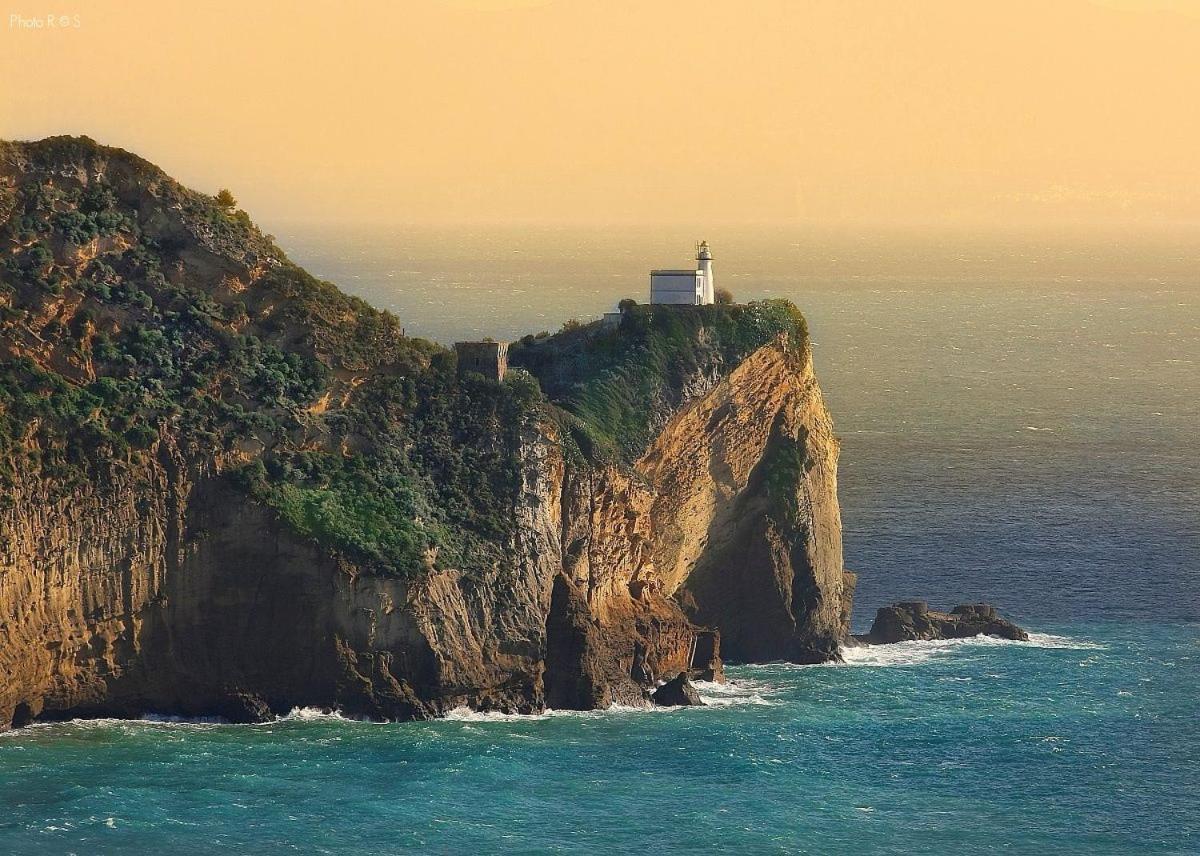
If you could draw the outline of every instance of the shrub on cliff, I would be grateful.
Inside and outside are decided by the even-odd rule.
[[[801,313],[787,300],[772,300],[736,306],[681,307],[650,305],[628,307],[616,329],[595,324],[573,328],[543,340],[523,340],[513,345],[509,353],[510,365],[525,367],[538,378],[548,398],[580,421],[570,427],[571,436],[599,456],[631,461],[642,454],[663,420],[686,396],[688,387],[699,379],[714,379],[732,369],[750,353],[786,332],[790,348],[801,349],[807,345],[807,325]]]
[[[338,451],[275,449],[267,458],[244,469],[238,480],[254,495],[277,510],[294,530],[341,550],[378,572],[404,577],[415,576],[428,567],[455,567],[470,573],[497,565],[515,524],[510,511],[522,486],[515,453],[522,428],[537,415],[541,397],[535,380],[519,371],[501,384],[478,377],[457,378],[445,361],[439,360],[414,376],[373,378],[344,416],[344,429],[364,449],[348,455]]]

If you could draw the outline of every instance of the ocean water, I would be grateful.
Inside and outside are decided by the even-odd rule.
[[[1195,718],[1200,660],[1193,626],[1101,624],[1058,628],[1026,645],[989,640],[907,644],[863,654],[837,667],[734,667],[728,685],[701,688],[712,707],[693,709],[509,717],[461,712],[445,721],[403,724],[352,722],[308,711],[262,726],[106,721],[36,726],[0,739],[0,851],[36,853],[271,853],[654,852],[959,853],[963,852],[1196,853],[1200,731]]]
[[[704,709],[501,717],[461,712],[439,723],[376,724],[305,710],[266,726],[111,720],[40,725],[0,736],[0,853],[413,852],[897,852],[1200,853],[1200,243],[1166,237],[820,235],[764,231],[691,234],[672,231],[433,230],[278,228],[280,241],[299,263],[401,316],[409,332],[446,342],[485,335],[507,339],[599,314],[622,297],[643,295],[648,268],[686,264],[694,238],[711,240],[718,279],[741,299],[787,295],[809,315],[818,371],[843,442],[840,472],[847,564],[861,575],[853,624],[863,630],[879,604],[920,596],[941,607],[985,598],[1034,632],[1031,643],[974,640],[851,651],[841,666],[731,666],[728,686],[703,686]]]

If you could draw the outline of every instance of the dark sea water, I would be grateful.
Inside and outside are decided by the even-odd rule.
[[[1118,236],[841,236],[777,233],[358,230],[278,229],[283,247],[312,271],[400,315],[410,333],[445,341],[487,335],[503,340],[597,315],[625,296],[643,297],[649,268],[685,265],[697,237],[713,243],[717,280],[742,299],[789,296],[810,318],[817,369],[843,442],[840,473],[847,565],[859,573],[855,628],[865,629],[877,605],[919,596],[941,607],[983,598],[1035,632],[1031,642],[916,643],[851,654],[846,665],[733,667],[729,686],[704,686],[707,708],[656,713],[629,710],[516,718],[460,713],[435,724],[370,724],[304,710],[269,726],[107,721],[36,726],[0,737],[0,853],[295,852],[847,852],[1198,853],[1200,845],[1200,242]]]

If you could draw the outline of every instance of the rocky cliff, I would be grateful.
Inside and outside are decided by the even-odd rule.
[[[144,160],[84,139],[0,145],[0,540],[0,725],[42,718],[158,712],[254,720],[308,704],[386,719],[433,716],[460,705],[514,711],[643,702],[654,683],[682,672],[719,675],[720,652],[740,660],[830,658],[846,634],[853,578],[843,570],[836,488],[837,443],[812,368],[803,319],[788,305],[631,310],[617,330],[595,325],[513,345],[514,372],[502,385],[456,373],[451,352],[402,334],[395,319],[310,278],[231,206],[181,187]]]

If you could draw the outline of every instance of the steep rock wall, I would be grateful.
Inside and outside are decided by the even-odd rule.
[[[511,513],[518,522],[503,564],[472,576],[444,569],[412,582],[379,576],[294,534],[270,511],[230,484],[222,460],[180,448],[165,434],[139,465],[114,463],[63,497],[35,471],[24,471],[0,516],[0,723],[66,716],[136,715],[146,711],[256,719],[300,705],[338,707],[350,714],[392,718],[427,717],[461,705],[515,711],[642,702],[647,685],[691,667],[697,628],[717,628],[736,659],[817,659],[833,656],[844,631],[851,589],[842,568],[836,481],[837,444],[807,355],[779,340],[753,354],[724,379],[700,383],[633,468],[571,466],[552,424],[530,425],[515,448],[522,485]],[[793,482],[792,515],[782,513],[767,486],[772,450],[786,439],[803,444],[805,472]]]
[[[628,581],[637,552],[620,532],[597,532],[608,520],[580,511],[608,501],[604,473],[566,481],[561,453],[551,433],[530,431],[523,449],[525,491],[513,512],[520,521],[509,564],[475,576],[440,570],[414,582],[375,576],[295,535],[270,511],[231,486],[214,461],[192,462],[164,438],[153,457],[137,468],[113,464],[107,473],[50,505],[40,500],[53,488],[27,473],[0,521],[0,722],[21,724],[33,717],[137,715],[147,711],[253,720],[300,705],[337,707],[351,714],[390,718],[430,717],[457,706],[530,712],[546,705],[545,669],[559,679],[550,702],[560,707],[586,708],[641,701],[647,680],[686,669],[694,630],[671,601],[637,601],[610,574]],[[562,538],[580,535],[604,543],[609,556],[592,566],[572,567],[578,585],[564,572]],[[572,609],[582,617],[583,645],[547,645],[547,631],[567,620]],[[552,593],[569,590],[572,600],[552,609]],[[634,678],[639,649],[652,670]]]
[[[654,561],[664,584],[679,600],[695,622],[720,628],[724,656],[739,661],[789,660],[815,663],[836,657],[838,645],[847,633],[855,577],[844,569],[836,477],[839,446],[807,349],[791,349],[784,338],[745,359],[714,391],[675,417],[637,466],[653,483],[660,537]]]

